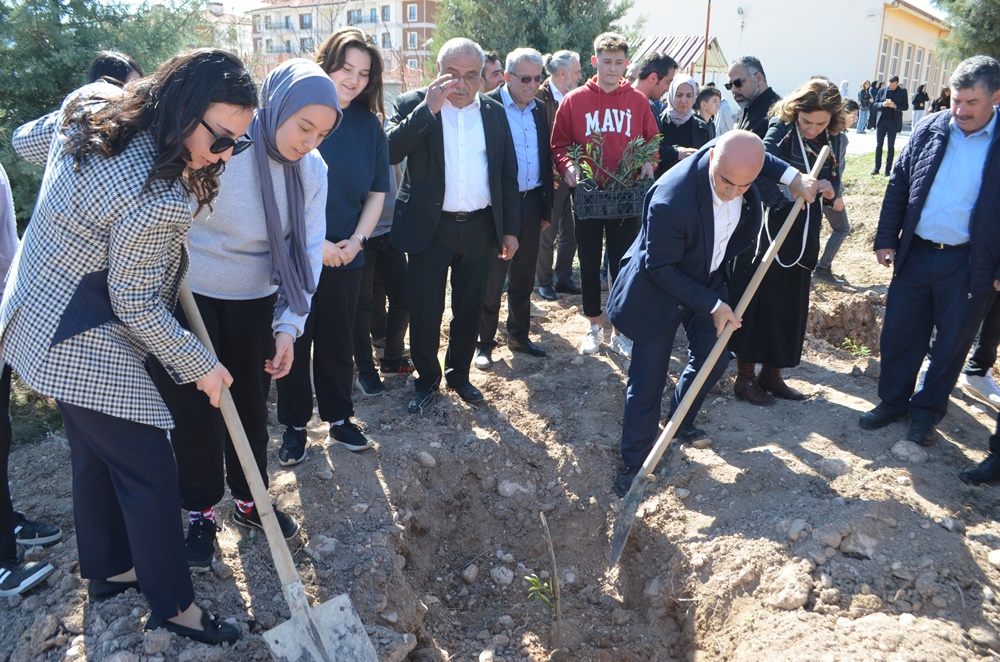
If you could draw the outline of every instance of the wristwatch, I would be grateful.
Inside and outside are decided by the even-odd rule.
[[[365,247],[367,240],[367,239],[364,235],[360,233],[357,233],[353,235],[352,234],[352,238],[357,238],[359,241],[363,249]]]

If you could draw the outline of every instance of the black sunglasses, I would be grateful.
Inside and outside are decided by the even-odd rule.
[[[732,87],[741,88],[746,79],[742,78],[738,78],[730,82],[725,83],[724,86],[727,91],[732,90]]]
[[[230,149],[233,149],[233,155],[238,155],[250,147],[254,143],[251,139],[245,136],[238,140],[218,134],[213,128],[202,119],[201,123],[216,139],[210,147],[211,154],[220,154]]]
[[[543,75],[529,76],[519,76],[512,74],[512,76],[518,79],[523,84],[527,85],[533,81],[536,83],[541,83],[543,79]]]

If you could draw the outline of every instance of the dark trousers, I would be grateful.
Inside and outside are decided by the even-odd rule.
[[[366,242],[359,294],[353,330],[354,359],[359,373],[371,373],[376,370],[372,350],[372,328],[371,323],[374,298],[374,282],[377,276],[388,300],[388,312],[385,316],[383,335],[385,339],[383,362],[390,365],[398,365],[402,360],[405,334],[409,323],[409,300],[405,253],[389,244],[389,233],[373,237]]]
[[[610,279],[612,283],[619,273],[621,259],[636,238],[638,225],[636,218],[614,219],[583,219],[575,218],[575,227],[579,253],[583,310],[583,314],[588,317],[599,317],[602,312],[600,277],[603,243],[606,239],[609,263]]]
[[[491,207],[483,212],[464,222],[442,217],[430,245],[422,252],[408,254],[408,271],[410,283],[410,319],[411,357],[417,374],[415,385],[417,389],[426,390],[437,388],[442,376],[438,355],[448,273],[451,268],[451,285],[452,319],[450,324],[449,343],[445,359],[445,368],[449,385],[467,382],[474,350],[490,266],[498,251],[495,226]]]
[[[889,285],[886,311],[880,345],[882,357],[879,396],[884,407],[895,414],[909,413],[912,420],[936,424],[945,416],[949,396],[956,382],[976,333],[996,294],[991,291],[968,298],[969,266],[969,247],[935,250],[915,238],[906,261]],[[930,351],[930,362],[921,391],[913,392],[923,359],[928,353],[932,332],[936,335]]]
[[[302,336],[295,341],[293,366],[288,375],[276,382],[278,399],[277,410],[279,422],[287,426],[304,427],[312,417],[313,385],[310,381],[310,349],[312,358],[312,374],[320,419],[330,423],[348,419],[354,415],[352,396],[354,360],[353,355],[353,330],[362,276],[362,268],[337,269],[324,266],[312,302],[311,311]]]
[[[154,614],[162,619],[171,618],[192,604],[194,594],[185,552],[183,528],[179,517],[180,497],[174,456],[166,431],[62,402],[57,402],[70,445],[73,480],[73,506],[81,577],[88,579],[102,579],[123,573],[134,567],[140,587]]]
[[[885,171],[887,175],[891,172],[894,156],[895,141],[897,133],[894,121],[889,123],[881,122],[876,126],[876,134],[877,142],[875,156],[875,172],[880,171],[882,160],[883,142],[888,139],[885,164],[886,164]]]
[[[267,462],[267,444],[269,440],[267,398],[271,381],[264,367],[264,361],[274,357],[275,345],[271,326],[276,295],[250,300],[222,300],[195,294],[195,299],[220,362],[234,376],[230,390],[264,484],[268,485]],[[170,437],[176,459],[183,508],[202,512],[223,500],[226,482],[234,498],[246,501],[254,499],[220,410],[212,406],[205,394],[198,390],[194,383],[176,384],[161,370],[156,378],[159,390],[175,421]],[[175,314],[185,328],[191,327],[179,306]]]
[[[370,314],[370,332],[373,340],[384,339],[386,334],[387,300],[385,289],[376,271],[373,279],[372,288],[372,300]],[[409,297],[407,295],[407,316],[408,314],[408,302]]]
[[[572,282],[573,261],[577,250],[577,244],[572,209],[572,189],[561,182],[553,195],[553,206],[550,217],[551,223],[540,235],[537,267],[535,276],[538,286],[552,286],[558,284],[567,284]],[[553,270],[553,253],[555,253],[555,266]]]
[[[963,371],[966,375],[986,376],[997,360],[997,349],[1000,344],[1000,296],[996,296],[983,321],[972,349],[972,353],[969,358]]]
[[[11,386],[11,367],[4,364],[0,380],[0,399],[2,403],[3,410],[0,414],[0,566],[5,562],[16,558],[16,543],[14,534],[13,507],[9,487],[9,455],[11,447],[12,433],[9,411],[9,406]]]
[[[702,368],[716,341],[716,331],[710,315],[700,315],[686,307],[680,317],[652,341],[643,343],[635,342],[628,374],[626,399],[624,409],[621,448],[624,465],[631,467],[641,466],[658,438],[662,396],[667,378],[674,338],[678,325],[683,324],[688,338],[689,348],[689,361],[672,395],[670,411],[672,415],[688,390],[698,370]],[[728,366],[729,352],[722,353],[681,424],[692,424],[710,388],[716,384]]]
[[[493,257],[484,298],[478,331],[480,349],[491,350],[497,346],[496,337],[502,293],[505,280],[509,280],[507,291],[508,297],[507,331],[510,338],[521,341],[527,341],[530,324],[530,296],[534,285],[535,271],[538,260],[541,219],[544,213],[542,190],[539,186],[521,198],[521,218],[519,246],[511,260]]]

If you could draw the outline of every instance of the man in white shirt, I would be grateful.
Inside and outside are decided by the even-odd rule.
[[[520,204],[517,160],[503,104],[478,93],[484,61],[482,49],[470,39],[459,38],[446,41],[438,55],[439,77],[427,87],[398,96],[387,130],[391,164],[408,161],[397,196],[390,243],[408,254],[411,356],[416,371],[415,394],[408,406],[409,413],[416,413],[436,395],[442,376],[461,399],[473,405],[484,400],[483,394],[468,381],[488,275],[494,255],[510,260],[517,250],[520,227]],[[452,318],[443,372],[438,357],[446,287],[450,269],[452,290]]]

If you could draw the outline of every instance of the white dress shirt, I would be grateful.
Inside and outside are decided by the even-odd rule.
[[[482,209],[491,205],[485,134],[478,95],[473,103],[463,108],[456,108],[449,100],[445,101],[440,113],[442,125],[445,157],[445,191],[442,210],[446,212],[470,212]]]
[[[721,265],[724,259],[729,242],[741,218],[743,199],[742,195],[730,201],[723,201],[717,195],[713,179],[710,174],[709,179],[711,188],[714,219],[714,242],[709,274],[714,273]],[[711,312],[715,313],[723,301],[718,300]]]
[[[550,90],[558,107],[562,102],[565,96],[554,83],[551,79],[549,79],[550,85]]]

